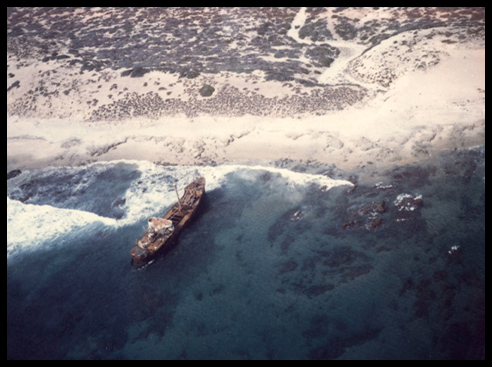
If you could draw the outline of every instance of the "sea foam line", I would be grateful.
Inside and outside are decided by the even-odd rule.
[[[165,167],[146,161],[132,161],[121,160],[106,163],[98,162],[85,167],[100,166],[112,165],[120,163],[129,164],[136,164],[143,176],[131,185],[126,194],[125,217],[119,220],[99,216],[93,213],[72,209],[61,209],[46,205],[37,205],[27,204],[7,198],[7,258],[13,253],[21,249],[35,248],[41,244],[71,232],[81,230],[96,223],[116,228],[134,224],[167,208],[175,203],[176,197],[171,182],[164,182],[163,185],[156,184],[156,179],[161,178],[163,173],[169,176],[173,176],[178,183],[181,194],[184,186],[199,176],[204,176],[207,181],[206,191],[211,191],[227,183],[226,176],[231,173],[236,173],[248,180],[256,180],[260,171],[278,174],[287,180],[290,186],[316,184],[324,191],[343,185],[354,186],[350,181],[332,179],[327,176],[295,172],[285,169],[261,166],[233,165],[225,165],[213,167],[179,166]],[[81,170],[75,167],[74,171]]]
[[[254,166],[250,167],[246,166],[235,166],[241,168],[245,168],[255,170],[263,170],[279,174],[283,177],[287,178],[292,184],[304,186],[310,184],[316,184],[323,188],[324,191],[328,190],[334,187],[341,186],[355,186],[350,181],[333,179],[329,177],[322,175],[311,174],[299,172],[290,171],[290,170],[272,167]]]
[[[115,219],[101,217],[93,213],[69,209],[61,209],[46,205],[37,205],[25,204],[11,199],[7,197],[7,260],[14,253],[20,250],[34,249],[49,240],[53,240],[70,232],[80,230],[92,224],[99,223],[108,226],[113,226],[117,224]]]
[[[167,169],[171,172],[176,174],[176,178],[191,179],[192,175],[198,173],[207,179],[207,190],[212,190],[221,186],[227,174],[241,170],[266,171],[277,173],[286,178],[294,184],[299,185],[304,185],[312,183],[322,186],[326,186],[325,190],[338,186],[345,186],[343,185],[354,186],[350,181],[334,179],[323,175],[312,174],[292,171],[284,168],[280,168],[257,165],[252,166],[228,164],[216,166],[161,166],[152,162],[144,160],[122,160],[116,160],[108,162],[95,162],[84,166],[84,169],[96,166],[115,165],[120,163],[137,165],[139,170],[143,173],[154,173],[161,169]]]
[[[253,166],[243,165],[223,165],[214,167],[210,166],[175,166],[169,167],[171,171],[184,175],[196,172],[203,176],[207,179],[207,189],[212,190],[221,186],[226,175],[230,173],[242,170],[261,171],[266,171],[279,174],[287,179],[296,185],[306,185],[312,183],[326,187],[326,190],[338,186],[345,186],[343,185],[353,186],[353,183],[345,180],[338,180],[322,175],[313,174],[291,171],[287,169],[257,165]],[[154,171],[159,166],[147,161],[127,161],[125,162],[139,165],[141,171]]]
[[[287,169],[261,166],[234,165],[208,166],[203,167],[191,166],[180,166],[162,167],[147,161],[125,161],[129,164],[137,164],[142,175],[127,191],[125,196],[126,202],[125,206],[126,216],[117,223],[121,225],[134,223],[154,214],[159,210],[173,205],[176,201],[175,192],[170,182],[163,182],[161,186],[155,183],[165,171],[168,176],[173,176],[177,182],[180,195],[185,185],[202,176],[206,178],[206,191],[211,191],[227,184],[226,176],[234,172],[244,179],[252,181],[258,179],[258,172],[268,172],[277,174],[286,179],[291,187],[313,184],[319,185],[321,190],[326,191],[337,186],[354,186],[351,182],[344,180],[338,180],[322,175],[294,172]]]

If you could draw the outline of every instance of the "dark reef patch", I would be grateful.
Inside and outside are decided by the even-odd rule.
[[[345,352],[349,348],[363,344],[377,338],[382,330],[370,330],[370,329],[359,334],[346,338],[341,338],[333,340],[329,343],[325,345],[318,348],[314,349],[309,353],[308,358],[311,360],[332,360],[341,357]]]
[[[13,179],[14,178],[18,176],[23,172],[19,170],[15,170],[7,172],[7,180]]]

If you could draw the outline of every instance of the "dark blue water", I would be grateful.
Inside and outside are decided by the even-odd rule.
[[[377,186],[362,174],[351,173],[355,187],[341,185],[325,191],[316,181],[292,179],[285,171],[240,167],[160,167],[129,162],[99,164],[83,168],[50,169],[27,171],[7,182],[8,211],[7,268],[7,359],[483,359],[485,349],[485,154],[484,148],[451,153],[425,165],[402,167],[378,174],[384,185]],[[181,236],[176,248],[147,268],[132,272],[129,252],[135,239],[142,235],[146,216],[164,214],[173,201],[172,183],[184,184],[201,174],[207,178],[208,192],[198,218]],[[310,165],[296,167],[297,171],[344,177],[343,173]],[[395,204],[402,194],[412,199],[408,211]],[[384,201],[384,211],[374,210]]]

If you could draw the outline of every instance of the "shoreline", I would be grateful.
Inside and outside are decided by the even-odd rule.
[[[318,117],[311,117],[301,121],[295,118],[273,119],[264,119],[252,117],[230,118],[205,117],[192,119],[178,118],[156,121],[130,121],[114,123],[94,123],[14,118],[7,118],[7,170],[39,168],[49,166],[78,166],[96,162],[105,162],[117,160],[143,160],[158,164],[181,165],[208,165],[247,162],[252,164],[282,160],[303,161],[313,161],[334,165],[341,170],[351,170],[363,166],[388,167],[412,163],[427,159],[442,151],[485,145],[485,120],[475,116],[475,120],[441,123],[417,125],[419,119],[403,127],[371,129],[371,123],[359,124],[355,121],[368,111],[357,110]],[[330,124],[326,126],[325,119],[330,119]]]
[[[333,28],[336,13],[343,11],[346,16],[370,21],[398,10],[390,8],[373,11],[368,8],[327,8],[321,12],[285,8],[291,23],[290,38],[271,25],[245,29],[241,45],[224,41],[223,55],[229,55],[227,47],[254,46],[255,69],[201,71],[189,74],[139,66],[120,68],[79,66],[75,56],[117,61],[117,48],[104,50],[97,47],[66,50],[66,45],[44,58],[34,52],[22,54],[22,32],[10,35],[7,56],[7,170],[52,166],[77,166],[99,161],[128,160],[144,160],[159,164],[188,165],[208,165],[240,162],[315,161],[345,170],[370,165],[380,167],[401,165],[427,159],[438,151],[485,145],[485,35],[480,22],[467,28],[460,24],[446,25],[439,10],[428,9],[441,27],[416,29],[389,34],[370,49],[368,40],[348,39],[340,28]],[[90,21],[77,14],[59,13],[69,28],[71,19],[80,19],[77,27],[90,33],[100,30],[106,17],[123,9],[96,9],[91,12],[98,20]],[[287,44],[283,46],[268,45],[274,55],[266,56],[257,42],[272,39],[274,31]],[[300,36],[316,24],[324,24],[322,39]],[[26,19],[30,17],[28,10],[12,23],[29,30]],[[204,84],[214,86],[213,96],[205,97],[198,92]],[[145,32],[139,28],[134,32],[147,37],[163,24],[157,22]],[[81,35],[79,41],[91,43],[92,38]],[[162,51],[163,60],[173,59],[171,54]],[[179,40],[193,42],[184,32]],[[114,35],[110,32],[106,40],[109,46]],[[179,47],[178,39],[173,35],[172,44]],[[48,13],[44,15],[49,22],[55,16]],[[256,8],[257,15],[267,16]],[[322,51],[324,59],[316,61]],[[293,66],[287,74],[286,64]],[[230,11],[214,9],[221,14]],[[228,50],[236,55],[238,48]]]
[[[352,153],[348,158],[342,154],[327,156],[325,160],[317,160],[310,155],[307,159],[302,155],[285,157],[278,150],[276,156],[272,155],[271,159],[264,159],[265,153],[261,153],[259,159],[251,159],[251,150],[245,150],[243,158],[231,159],[222,158],[221,162],[213,161],[207,158],[196,158],[189,154],[177,161],[152,159],[156,151],[148,150],[137,152],[131,149],[131,144],[125,149],[123,144],[114,147],[108,153],[95,157],[79,157],[68,164],[61,159],[46,157],[36,161],[24,159],[22,165],[12,165],[7,167],[8,174],[36,169],[51,168],[58,169],[83,167],[89,169],[90,166],[100,164],[145,164],[149,164],[158,166],[208,168],[214,167],[227,169],[237,167],[256,169],[264,169],[268,171],[280,169],[301,174],[326,176],[333,180],[341,180],[349,182],[356,186],[361,185],[378,188],[378,185],[388,185],[392,188],[402,174],[409,180],[419,179],[420,175],[428,173],[437,176],[458,175],[469,175],[474,166],[473,159],[479,156],[485,159],[485,141],[472,134],[450,140],[445,143],[441,140],[437,143],[426,146],[425,152],[418,156],[414,154],[397,160],[385,159],[379,159],[375,161],[360,161],[360,154],[377,154],[371,151],[365,152],[361,151]],[[477,173],[485,178],[485,166]],[[447,133],[452,134],[457,131],[455,127]]]

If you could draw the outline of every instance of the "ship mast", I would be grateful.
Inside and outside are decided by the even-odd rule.
[[[179,214],[183,213],[182,212],[181,204],[179,195],[176,184],[174,184],[175,191],[178,199],[179,210]]]

